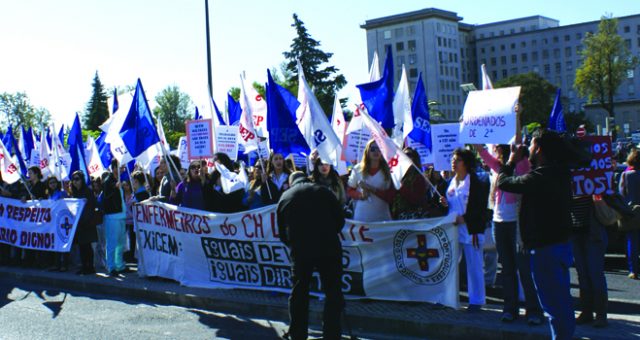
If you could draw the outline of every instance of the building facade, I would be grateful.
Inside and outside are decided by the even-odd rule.
[[[597,105],[587,105],[587,99],[579,96],[573,86],[576,70],[581,64],[582,40],[588,32],[596,33],[599,20],[571,25],[561,26],[558,20],[541,16],[534,16],[478,25],[465,24],[457,13],[431,8],[370,20],[360,27],[366,30],[369,61],[376,50],[384,60],[386,47],[392,47],[396,71],[394,81],[399,82],[402,64],[406,66],[412,91],[421,71],[429,99],[440,102],[440,109],[447,119],[454,120],[460,116],[464,102],[464,94],[459,85],[472,82],[479,87],[480,66],[484,64],[493,82],[517,74],[534,72],[562,89],[565,100],[565,112],[572,113],[584,111],[594,124],[604,126],[606,112]],[[640,129],[640,67],[627,72],[627,78],[619,88],[615,97],[616,107],[616,122],[622,129],[630,131]],[[640,56],[640,14],[619,18],[618,32],[633,55]]]

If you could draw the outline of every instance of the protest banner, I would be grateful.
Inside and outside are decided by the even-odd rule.
[[[453,151],[462,145],[459,141],[459,123],[449,123],[445,124],[434,124],[431,126],[432,136],[432,145],[434,169],[439,171],[446,170],[451,170],[451,159]]]
[[[419,142],[415,141],[412,138],[408,137],[406,139],[406,145],[414,149],[418,152],[421,161],[421,165],[425,166],[425,165],[434,163],[434,159],[433,154],[425,145]]]
[[[239,126],[229,126],[221,125],[216,128],[216,152],[221,152],[227,154],[230,158],[230,159],[235,161],[237,159],[238,149],[238,140]]]
[[[144,276],[157,276],[177,280],[184,286],[211,288],[239,288],[285,292],[290,292],[292,284],[291,260],[289,250],[279,239],[275,205],[233,214],[218,214],[175,206],[159,202],[145,202],[134,206],[133,214],[139,245],[139,275]],[[356,299],[360,298],[441,303],[455,308],[459,307],[457,282],[458,234],[452,216],[421,220],[374,223],[347,220],[339,236],[342,242],[342,290],[348,298]],[[321,291],[319,278],[314,275],[311,291],[316,294]]]
[[[593,158],[591,160],[588,167],[576,169],[572,169],[572,177],[573,191],[574,195],[590,195],[613,194],[615,189],[613,185],[614,170],[612,162],[613,153],[611,145],[611,136],[585,136],[579,139],[590,144],[590,150]]]
[[[61,252],[70,252],[77,225],[85,203],[85,199],[37,200],[23,202],[18,200],[0,197],[0,243],[26,249]]]
[[[211,119],[202,119],[200,120],[192,120],[186,122],[186,132],[188,156],[190,160],[208,158],[212,158],[214,153],[213,146],[213,134],[211,122]]]
[[[509,144],[515,142],[517,127],[517,116],[515,110],[515,106],[518,101],[520,91],[520,87],[504,88],[470,92],[465,103],[463,111],[463,120],[460,126],[460,142],[463,144]]]

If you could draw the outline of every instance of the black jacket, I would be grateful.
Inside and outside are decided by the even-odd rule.
[[[474,173],[470,173],[470,182],[468,204],[467,202],[466,212],[463,217],[465,221],[469,234],[483,234],[490,218],[490,214],[488,207],[489,186],[478,178],[478,176]]]
[[[511,163],[501,168],[498,180],[498,187],[503,191],[522,194],[522,200],[519,218],[522,238],[525,248],[534,249],[556,244],[568,242],[568,238],[572,222],[569,208],[572,197],[571,176],[569,168],[559,165],[547,165],[535,168],[525,175],[519,176],[514,176],[514,167]]]
[[[341,245],[338,234],[344,225],[344,219],[343,210],[335,195],[332,191],[322,185],[311,183],[305,178],[300,178],[293,182],[293,186],[282,194],[277,209],[278,228],[281,241],[291,248],[291,257],[315,258],[329,256],[339,256],[341,252]]]

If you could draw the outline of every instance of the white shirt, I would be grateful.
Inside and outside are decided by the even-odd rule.
[[[354,200],[354,214],[353,219],[358,221],[371,222],[375,222],[388,221],[392,220],[389,206],[386,202],[375,195],[371,194],[364,200]],[[380,170],[373,176],[364,176],[362,167],[358,164],[353,169],[348,181],[348,185],[353,188],[357,188],[360,181],[363,181],[367,184],[377,189],[384,190],[388,189],[390,186],[390,182],[385,180],[384,173]]]
[[[467,175],[462,181],[458,181],[455,176],[452,179],[447,190],[447,200],[449,204],[450,214],[454,214],[457,216],[463,216],[466,212],[469,197],[470,181],[470,177],[468,173]],[[465,244],[472,244],[472,235],[468,233],[467,224],[458,224],[459,238],[459,242]],[[478,234],[478,240],[481,246],[484,242],[484,234]]]

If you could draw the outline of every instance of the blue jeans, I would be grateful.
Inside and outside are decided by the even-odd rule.
[[[504,303],[503,312],[508,312],[516,316],[519,314],[518,301],[519,291],[518,276],[519,276],[524,291],[526,312],[528,316],[537,316],[542,317],[543,312],[537,297],[536,291],[531,274],[531,267],[530,256],[528,252],[522,250],[518,251],[516,244],[516,222],[494,222],[494,236],[499,257],[499,261],[502,266],[501,276],[502,280],[504,299]]]
[[[572,260],[572,256],[569,243],[562,243],[539,248],[536,248],[531,251],[531,262],[532,274],[540,303],[548,317],[551,330],[552,339],[557,339],[561,340],[572,339],[575,329],[575,318],[572,298],[570,292],[570,279],[569,270]]]
[[[640,230],[634,230],[626,233],[627,247],[627,259],[629,271],[631,273],[635,273],[640,275],[639,268],[638,260],[639,254],[640,234]]]
[[[599,225],[594,227],[594,233],[573,234],[570,239],[573,254],[575,261],[575,266],[578,276],[580,292],[580,303],[582,312],[590,314],[594,312],[598,314],[606,314],[607,304],[608,299],[606,278],[604,274],[604,267],[605,253],[607,245],[607,234],[605,228]]]

